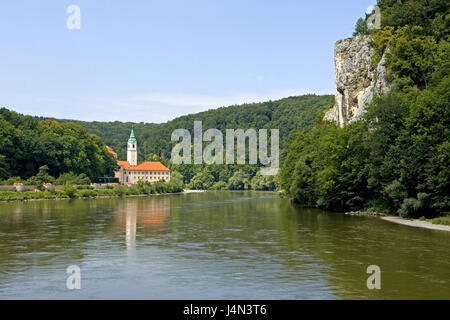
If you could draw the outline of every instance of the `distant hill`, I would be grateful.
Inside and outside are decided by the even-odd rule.
[[[162,124],[121,122],[90,122],[60,119],[59,122],[73,122],[81,125],[88,131],[100,137],[104,143],[113,148],[118,154],[119,159],[126,159],[126,145],[132,125],[134,127],[139,149],[139,160],[149,159],[155,154],[169,159],[172,147],[171,134],[176,129],[183,128],[193,132],[193,122],[200,119],[203,123],[203,129],[216,128],[225,133],[225,129],[246,129],[250,128],[261,129],[280,129],[280,149],[283,159],[283,152],[287,147],[288,142],[292,140],[296,132],[310,129],[319,113],[323,113],[324,107],[334,104],[334,95],[304,95],[302,96],[290,97],[275,101],[229,106],[189,115],[183,116]]]

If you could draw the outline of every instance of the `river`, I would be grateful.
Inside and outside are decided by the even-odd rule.
[[[413,228],[395,224],[376,218],[351,216],[314,209],[294,207],[274,193],[250,192],[210,192],[204,193],[104,199],[0,203],[0,299],[450,299],[450,232]],[[369,290],[366,285],[367,269],[371,265],[379,266],[381,273],[381,290]],[[67,266],[75,265],[80,268],[81,290],[70,290],[66,288]]]

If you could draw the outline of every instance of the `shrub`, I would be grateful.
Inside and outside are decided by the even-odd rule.
[[[157,181],[157,182],[153,184],[153,186],[156,192],[157,193],[162,194],[160,193],[165,193],[167,189],[167,187],[166,183],[161,181]]]
[[[411,216],[411,217],[415,216],[420,209],[422,205],[420,201],[418,199],[412,198],[406,198],[408,199],[404,199],[402,204],[399,210],[398,211],[399,216],[402,217],[406,217]]]
[[[55,184],[62,185],[63,185],[67,182],[69,182],[73,184],[84,185],[89,185],[91,182],[89,178],[84,173],[77,175],[72,172],[68,173],[64,173],[59,176],[58,179],[55,180]]]
[[[391,210],[394,210],[399,208],[403,200],[407,197],[407,193],[404,187],[398,180],[394,180],[393,182],[385,186],[383,190],[383,194],[390,202]]]
[[[89,185],[79,185],[75,188],[78,190],[94,190],[95,188]]]
[[[249,190],[250,188],[250,178],[249,174],[241,170],[238,171],[237,170],[229,180],[229,184],[228,186],[230,190]]]
[[[274,176],[266,176],[262,175],[258,172],[253,178],[251,181],[251,189],[254,190],[271,191],[276,190],[277,187],[274,178]]]
[[[450,225],[450,216],[445,216],[441,217],[435,218],[429,221],[434,224]]]
[[[3,185],[12,185],[17,182],[23,182],[21,178],[19,177],[11,177],[6,180],[0,181],[0,184]]]
[[[119,197],[123,197],[122,196],[127,194],[127,190],[128,191],[126,187],[122,186],[119,186],[115,188],[114,191]]]
[[[214,190],[226,190],[228,187],[227,183],[223,181],[219,181],[213,185],[212,188]]]
[[[64,191],[66,195],[70,198],[75,198],[76,196],[76,189],[70,182],[66,182],[64,185]]]
[[[91,197],[95,197],[97,195],[96,190],[84,189],[83,190],[79,190],[76,192],[77,196],[87,198]]]
[[[48,166],[44,165],[39,168],[39,170],[38,174],[32,177],[25,181],[25,184],[30,185],[41,185],[44,183],[48,182],[53,183],[55,179],[51,176],[49,174],[49,170]]]

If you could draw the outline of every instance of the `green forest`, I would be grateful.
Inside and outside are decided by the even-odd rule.
[[[41,184],[45,182],[53,182],[57,176],[63,184],[68,178],[79,183],[87,183],[93,178],[113,174],[117,163],[114,158],[107,150],[104,144],[98,136],[90,133],[80,125],[69,123],[63,123],[53,120],[40,121],[34,117],[21,115],[13,111],[2,108],[0,112],[0,180],[5,180],[2,184],[10,184],[17,181],[23,181],[29,184]]]
[[[333,210],[373,210],[406,217],[435,217],[450,215],[450,64],[450,2],[445,0],[421,0],[411,1],[381,0],[377,2],[381,10],[381,30],[370,30],[362,27],[368,16],[357,21],[355,34],[368,34],[373,36],[373,45],[376,51],[373,63],[377,64],[383,53],[388,50],[387,58],[388,76],[393,83],[389,95],[377,97],[371,104],[364,118],[341,129],[330,123],[318,121],[308,133],[300,132],[289,147],[286,161],[280,175],[281,188],[296,202]]]
[[[277,186],[275,178],[259,175],[259,168],[252,165],[175,165],[170,162],[171,150],[175,143],[171,141],[172,132],[176,129],[183,128],[192,132],[194,121],[202,120],[204,129],[217,128],[225,134],[225,129],[280,129],[280,152],[281,162],[286,157],[287,145],[295,138],[295,132],[309,130],[317,119],[322,117],[325,108],[333,104],[334,97],[330,95],[323,96],[305,95],[297,97],[290,97],[276,101],[230,106],[180,117],[166,123],[159,124],[147,123],[99,122],[86,122],[71,120],[24,116],[5,109],[1,109],[0,118],[0,135],[2,143],[0,149],[2,170],[0,177],[6,185],[20,180],[30,184],[40,184],[44,182],[52,182],[63,184],[67,181],[79,184],[85,184],[95,177],[112,174],[115,164],[111,156],[106,152],[105,144],[113,148],[118,154],[119,159],[126,159],[127,140],[133,126],[138,142],[138,152],[139,160],[160,161],[170,168],[173,172],[178,172],[186,185],[192,189],[275,190]]]
[[[311,128],[319,112],[323,110],[325,106],[331,106],[334,102],[334,96],[330,95],[321,96],[313,95],[306,95],[295,97],[289,97],[277,101],[229,106],[179,117],[166,123],[156,124],[151,123],[111,122],[88,122],[69,120],[57,120],[63,123],[73,123],[81,125],[89,132],[100,137],[104,143],[113,148],[117,153],[119,159],[126,159],[127,140],[130,134],[131,127],[133,126],[138,143],[139,149],[138,155],[139,161],[150,160],[155,156],[165,158],[170,158],[171,151],[174,144],[170,139],[173,131],[180,128],[193,132],[194,121],[202,121],[204,130],[211,128],[220,129],[225,135],[225,129],[229,128],[234,129],[240,128],[245,130],[250,128],[261,129],[280,129],[280,148],[285,149],[297,131]]]
[[[281,165],[286,155],[287,147],[294,138],[296,132],[309,130],[317,119],[322,117],[326,107],[334,104],[334,96],[330,95],[321,96],[313,95],[305,95],[296,97],[290,97],[275,101],[231,106],[183,116],[163,124],[110,122],[86,122],[67,120],[57,120],[63,123],[72,123],[80,125],[90,132],[100,137],[105,143],[116,151],[119,159],[126,159],[127,142],[132,126],[138,142],[138,160],[160,161],[172,170],[180,173],[186,186],[193,189],[268,190],[275,190],[277,186],[276,178],[271,176],[263,176],[259,174],[259,168],[253,165],[183,165],[175,165],[170,162],[171,151],[176,142],[171,142],[171,136],[173,131],[180,128],[189,130],[192,135],[194,121],[202,121],[204,131],[210,128],[216,128],[224,134],[226,129],[280,129],[280,158]]]

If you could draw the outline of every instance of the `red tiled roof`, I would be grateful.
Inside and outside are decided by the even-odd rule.
[[[142,161],[138,162],[137,166],[130,166],[129,162],[127,161],[119,161],[116,163],[120,166],[123,166],[125,170],[134,171],[170,171],[167,167],[162,164],[162,163],[158,162]]]
[[[106,145],[107,151],[112,154],[116,159],[117,157],[117,153],[110,147]]]

